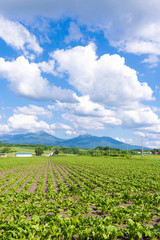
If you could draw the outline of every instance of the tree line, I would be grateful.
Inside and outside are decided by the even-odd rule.
[[[29,147],[34,149],[36,155],[41,155],[46,151],[50,151],[50,152],[54,151],[56,155],[61,154],[72,154],[81,155],[100,156],[127,156],[137,154],[138,151],[141,151],[139,150],[123,150],[116,148],[111,148],[108,146],[105,147],[99,146],[94,149],[82,149],[74,147],[62,147],[47,145],[28,144],[17,144],[1,143],[0,141],[0,152],[3,153],[7,153],[14,152],[14,147],[20,147],[27,148]],[[153,149],[153,153],[159,151],[160,149]]]

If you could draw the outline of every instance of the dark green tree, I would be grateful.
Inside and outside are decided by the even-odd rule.
[[[55,154],[58,155],[59,154],[59,150],[57,149],[55,149]]]
[[[35,150],[36,156],[39,156],[43,154],[43,149],[40,147],[36,147]]]
[[[4,147],[1,152],[4,153],[10,153],[11,151],[12,150],[8,147]]]

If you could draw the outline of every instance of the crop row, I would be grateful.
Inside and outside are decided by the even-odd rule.
[[[152,161],[146,160],[146,168],[143,162],[136,161],[132,162],[120,160],[113,163],[109,160],[97,158],[88,159],[59,157],[55,158],[40,159],[38,164],[34,158],[29,164],[21,166],[8,174],[4,175],[0,187],[0,239],[23,239],[41,239],[136,239],[160,239],[160,198],[158,182],[159,180],[159,174],[157,161]],[[136,176],[136,163],[140,163],[139,164]],[[153,164],[153,172],[149,169]],[[146,175],[149,181],[146,184]]]

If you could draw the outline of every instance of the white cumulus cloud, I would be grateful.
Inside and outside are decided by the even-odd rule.
[[[64,133],[69,136],[75,135],[78,135],[76,131],[72,130],[68,130]]]
[[[10,130],[7,124],[0,124],[0,135],[6,134],[10,132]]]
[[[37,64],[37,65],[40,69],[41,71],[46,73],[56,75],[56,72],[54,70],[55,61],[51,60],[47,62],[44,61]]]
[[[51,125],[51,128],[55,130],[63,130],[61,129],[66,130],[71,130],[72,128],[70,126],[63,123],[55,123]]]
[[[123,109],[117,112],[117,115],[118,113],[120,119],[123,121],[123,125],[126,126],[134,128],[138,127],[137,128],[144,126],[150,126],[159,124],[159,120],[160,121],[157,114],[154,113],[150,107],[144,106],[139,105],[138,108],[132,109],[123,110]]]
[[[10,85],[10,87],[15,93],[27,98],[38,100],[57,100],[70,102],[75,101],[75,99],[71,90],[63,89],[61,87],[53,86],[55,85],[50,85],[49,81],[41,76],[41,72],[38,65],[37,64],[32,62],[31,63],[23,56],[19,56],[16,60],[10,61],[6,61],[2,58],[0,58],[0,75],[8,81]]]
[[[57,1],[43,0],[36,1],[26,0],[21,1],[17,0],[1,0],[1,7],[0,12],[8,16],[16,16],[27,19],[39,16],[47,17],[54,20],[60,20],[68,17],[80,23],[84,24],[94,31],[100,30],[104,31],[106,38],[109,40],[110,44],[124,51],[136,54],[147,54],[154,55],[152,54],[160,55],[160,48],[159,42],[160,36],[160,19],[159,15],[160,9],[160,2],[157,0],[154,1],[146,0],[137,1],[133,0],[128,1],[124,0],[93,0],[95,1],[85,0],[78,1],[72,0],[67,1],[61,0]],[[74,25],[70,29],[70,36],[72,36],[75,31],[78,35],[80,38],[79,32]]]
[[[66,36],[65,41],[67,43],[71,42],[72,41],[77,41],[83,39],[83,36],[78,25],[73,22],[70,23],[69,31],[69,35]]]
[[[14,114],[13,116],[9,117],[8,121],[8,125],[11,131],[15,132],[18,131],[22,131],[22,130],[26,132],[36,132],[40,131],[49,130],[50,127],[49,126],[46,122],[42,121],[38,121],[38,120],[37,116],[32,115],[18,114]]]
[[[50,118],[51,116],[52,118],[52,114],[51,112],[47,110],[42,107],[36,106],[31,104],[27,107],[28,106],[18,107],[13,111],[17,114],[21,114],[30,115],[45,115]]]
[[[125,65],[125,59],[116,54],[114,55],[105,54],[98,58],[94,44],[90,44],[85,47],[80,46],[67,50],[58,50],[51,54],[53,58],[60,66],[56,69],[61,73],[65,73],[69,74],[69,83],[75,87],[83,95],[88,95],[92,101],[104,104],[108,107],[116,107],[121,106],[132,105],[142,100],[152,100],[152,90],[145,81],[144,83],[139,83],[137,76],[136,71]]]
[[[7,44],[16,49],[21,50],[25,53],[27,50],[31,50],[36,53],[38,53],[38,54],[43,52],[43,50],[39,45],[37,41],[35,36],[28,31],[23,25],[18,22],[16,22],[3,18],[5,17],[0,16],[0,38],[2,38]]]

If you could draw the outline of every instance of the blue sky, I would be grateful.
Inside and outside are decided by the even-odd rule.
[[[160,4],[158,0],[153,1],[145,0],[138,1],[116,0],[102,0],[88,1],[62,0],[58,1],[50,0],[22,0],[2,0],[0,4],[0,84],[1,88],[0,101],[0,134],[12,134],[44,131],[61,138],[69,138],[84,134],[90,134],[98,136],[109,136],[130,144],[141,144],[141,136],[145,145],[149,147],[160,147],[160,43]]]

